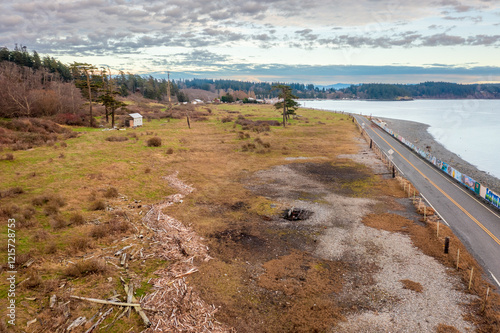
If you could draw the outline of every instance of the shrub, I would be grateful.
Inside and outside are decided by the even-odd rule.
[[[75,264],[70,266],[65,270],[64,274],[69,277],[73,277],[75,278],[85,276],[92,274],[102,274],[107,272],[107,268],[105,262],[102,260],[92,259],[80,261]]]
[[[59,206],[53,203],[51,203],[46,206],[45,206],[44,210],[44,214],[47,216],[57,215],[59,212]]]
[[[38,196],[32,199],[32,204],[35,206],[41,206],[47,203],[49,200],[48,196],[44,195],[40,196]]]
[[[57,245],[55,242],[51,242],[45,246],[44,250],[46,254],[55,254],[57,251],[58,250]]]
[[[106,224],[101,224],[93,227],[90,231],[89,235],[93,238],[98,239],[103,238],[109,235],[110,235],[108,225]]]
[[[105,202],[104,202],[101,200],[95,200],[90,204],[89,209],[90,210],[92,211],[105,210],[106,206]]]
[[[111,142],[121,142],[129,140],[129,138],[125,136],[112,136],[108,137],[104,140]]]
[[[60,145],[61,147],[66,148],[67,147],[67,143],[65,142],[61,142]]]
[[[40,275],[37,270],[31,269],[30,269],[27,275],[28,278],[25,281],[23,285],[23,287],[29,289],[33,289],[37,287],[42,283],[42,279]]]
[[[32,257],[31,253],[20,253],[20,254],[16,252],[15,262],[17,267],[20,268],[30,260],[32,259]]]
[[[256,145],[252,143],[248,143],[244,145],[242,145],[242,150],[243,152],[252,151],[256,149]]]
[[[17,214],[12,217],[16,220],[16,227],[21,229],[22,228],[27,228],[25,229],[32,228],[38,225],[38,221],[35,219],[27,218],[23,215],[21,214]]]
[[[33,207],[25,207],[22,212],[24,218],[29,219],[30,219],[35,215],[36,211]]]
[[[107,189],[104,195],[104,197],[109,198],[114,198],[118,197],[119,194],[117,189],[115,187],[111,187]]]
[[[70,216],[69,221],[71,225],[73,225],[78,226],[76,225],[81,225],[85,223],[85,219],[84,218],[81,214],[77,213],[74,213]]]
[[[103,238],[110,235],[114,235],[125,232],[129,230],[129,225],[126,223],[118,219],[113,219],[107,223],[99,224],[101,225],[94,226],[90,232],[90,236],[96,239]]]
[[[55,217],[51,219],[50,224],[53,229],[58,230],[64,228],[68,226],[68,223],[63,217],[59,216],[55,216]]]
[[[45,204],[51,204],[57,207],[62,207],[66,205],[66,201],[61,197],[56,195],[50,194],[45,194],[36,197],[32,199],[32,204],[35,206],[41,206]]]
[[[76,236],[69,240],[69,248],[74,251],[84,251],[92,247],[92,245],[91,241],[88,237],[82,236]]]
[[[24,190],[20,187],[14,187],[4,191],[0,191],[0,198],[11,197],[24,193]]]
[[[4,160],[14,160],[14,155],[11,153],[7,153],[3,159]]]
[[[39,229],[33,234],[32,239],[33,241],[38,242],[47,240],[50,236],[50,235],[47,231],[43,229]]]
[[[161,138],[157,137],[153,137],[147,140],[147,146],[150,147],[157,147],[161,146],[162,142],[161,143]]]
[[[166,154],[173,154],[174,151],[173,148],[169,148],[168,150],[167,148]]]
[[[19,212],[20,212],[20,209],[18,205],[12,204],[13,205],[5,206],[0,208],[0,213],[2,213],[2,215],[10,217]]]

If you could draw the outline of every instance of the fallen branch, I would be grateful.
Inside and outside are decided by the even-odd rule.
[[[113,310],[113,308],[111,308],[103,314],[94,325],[93,325],[84,333],[89,333],[93,331],[98,325],[104,321],[104,320]]]
[[[69,297],[76,299],[88,301],[96,303],[113,305],[120,306],[134,306],[132,307],[140,306],[140,304],[138,303],[128,303],[122,302],[110,301],[99,299],[82,297],[73,295],[72,295]]]
[[[138,305],[134,305],[134,310],[139,314],[143,321],[145,325],[145,326],[149,328],[151,326],[151,322],[150,321],[142,309],[139,303]],[[133,302],[137,301],[135,297],[134,297],[132,293],[129,294],[129,288],[123,279],[124,278],[120,278],[121,281],[124,287],[124,289],[128,296],[129,295],[130,295],[131,301]]]
[[[191,268],[188,272],[181,274],[178,275],[173,278],[175,279],[167,283],[167,285],[173,284],[175,281],[176,280],[178,279],[192,274],[198,272],[198,269],[196,268]]]

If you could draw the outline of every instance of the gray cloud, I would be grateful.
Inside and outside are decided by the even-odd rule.
[[[471,67],[450,66],[445,64],[434,64],[426,67],[420,66],[318,66],[296,65],[270,64],[265,65],[259,64],[225,64],[218,72],[206,71],[172,71],[173,76],[181,78],[204,77],[208,78],[247,77],[264,81],[297,82],[312,83],[316,84],[338,82],[351,83],[374,82],[405,83],[416,83],[428,80],[443,80],[467,82],[474,82],[486,77],[496,80],[500,80],[500,67],[483,67],[479,66]],[[152,74],[157,77],[162,77],[163,72],[157,72]],[[177,63],[182,64],[182,61]]]
[[[0,16],[0,45],[11,47],[17,42],[43,53],[73,55],[121,55],[143,53],[158,47],[171,47],[190,48],[193,52],[175,53],[175,64],[219,66],[224,69],[228,67],[229,58],[211,53],[209,49],[240,46],[268,48],[287,47],[308,49],[321,48],[380,48],[384,49],[421,47],[462,46],[500,46],[500,37],[483,31],[462,35],[452,34],[446,25],[452,22],[461,27],[484,20],[479,8],[485,11],[500,7],[495,2],[480,0],[431,0],[386,2],[370,0],[359,0],[355,2],[319,0],[313,2],[300,0],[236,0],[232,1],[180,0],[79,0],[69,1],[17,0],[3,4]],[[434,18],[427,30],[414,31],[411,22],[427,18]],[[440,17],[440,12],[447,12],[446,17]],[[402,31],[402,26],[410,26],[405,28],[412,31]]]

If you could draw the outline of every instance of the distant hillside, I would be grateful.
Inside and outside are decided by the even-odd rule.
[[[346,88],[351,86],[353,84],[336,83],[338,84],[324,85],[316,85],[316,87],[322,90],[322,89],[329,90],[333,89],[337,90]]]
[[[335,93],[333,98],[349,98],[364,99],[387,100],[396,100],[405,98],[426,99],[496,99],[500,98],[500,86],[488,84],[484,85],[478,84],[470,84],[468,85],[444,82],[426,82],[413,85],[391,84],[362,84],[358,86],[351,86],[347,88],[341,89]]]

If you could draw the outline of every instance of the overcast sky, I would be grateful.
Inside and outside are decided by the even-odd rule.
[[[170,71],[173,78],[225,78],[258,81],[276,81],[313,83],[317,84],[373,82],[414,83],[430,80],[448,81],[465,83],[491,81],[500,81],[500,3],[495,0],[414,0],[408,1],[348,0],[267,0],[263,1],[231,0],[19,0],[14,1],[0,0],[0,45],[12,49],[17,42],[43,55],[50,55],[66,63],[75,61],[110,66],[114,71],[122,70],[140,74],[161,74]]]

